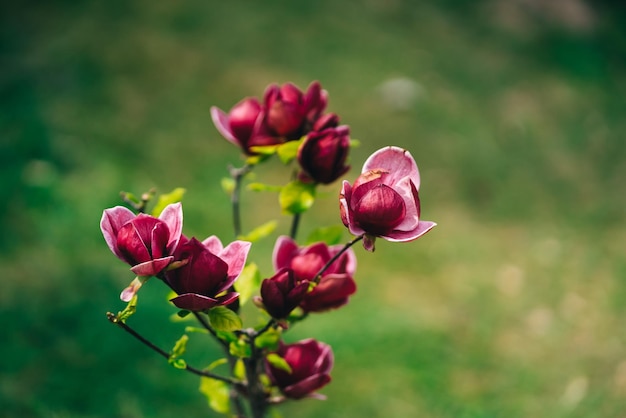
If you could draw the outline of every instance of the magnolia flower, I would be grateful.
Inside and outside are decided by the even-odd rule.
[[[420,220],[420,203],[418,195],[420,180],[418,168],[411,154],[406,150],[391,145],[375,152],[365,162],[361,174],[353,185],[344,180],[340,198],[341,219],[353,235],[364,235],[364,248],[373,252],[376,237],[381,237],[389,241],[398,242],[410,241],[418,238],[437,225],[433,222]]]
[[[356,257],[352,249],[348,249],[324,271],[318,284],[309,292],[305,296],[299,306],[306,312],[318,312],[340,307],[346,304],[350,295],[356,292],[356,285],[353,278],[356,268]],[[322,242],[317,243],[304,247],[299,247],[294,240],[286,236],[280,236],[276,242],[273,253],[273,263],[276,270],[287,268],[293,270],[296,282],[308,282],[316,280],[316,276],[328,261],[342,250],[342,245],[329,246]]]
[[[251,147],[269,145],[274,145],[282,143],[282,139],[271,135],[268,131],[264,123],[265,113],[262,106],[256,98],[246,98],[234,106],[228,114],[215,106],[211,107],[211,115],[215,126],[225,139],[239,147],[248,155],[254,155],[255,153],[251,151]]]
[[[100,227],[106,242],[113,253],[119,258],[132,266],[131,270],[139,276],[151,276],[159,273],[168,266],[173,259],[172,255],[181,237],[183,216],[181,203],[167,205],[158,218],[144,214],[136,215],[127,208],[120,206],[104,210],[101,220]]]
[[[180,267],[168,270],[165,274],[165,280],[178,295],[170,301],[179,308],[194,311],[203,311],[219,305],[227,305],[234,302],[238,297],[238,293],[227,291],[238,278],[244,267],[251,243],[243,241],[235,241],[224,247],[217,237],[213,236],[200,243],[195,237],[188,240],[183,238],[174,255],[175,260],[180,263]]]
[[[345,126],[327,128],[320,131],[313,131],[308,134],[298,150],[297,159],[306,177],[318,183],[329,184],[333,182],[348,171],[350,167],[346,162],[350,146],[349,127]]]
[[[287,83],[280,87],[275,84],[269,86],[266,90],[264,96],[264,103],[266,111],[266,124],[269,130],[288,141],[298,139],[312,127],[327,105],[327,93],[321,89],[319,82],[312,82],[304,93],[291,83]]]
[[[281,342],[277,354],[284,359],[291,369],[289,372],[274,366],[267,360],[265,364],[266,373],[273,385],[277,386],[286,397],[296,399],[307,397],[314,397],[323,398],[323,396],[313,392],[329,383],[331,379],[329,374],[333,365],[333,355],[330,346],[312,339],[308,339],[296,343],[287,345]]]
[[[284,319],[299,305],[307,294],[310,282],[306,281],[297,281],[292,269],[281,269],[271,278],[265,279],[261,284],[260,290],[261,302],[266,311],[275,319]]]

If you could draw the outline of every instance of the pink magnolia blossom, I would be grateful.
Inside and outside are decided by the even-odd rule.
[[[418,238],[437,225],[433,222],[420,220],[420,203],[418,195],[420,177],[417,165],[409,152],[398,147],[388,146],[373,153],[365,162],[361,174],[353,185],[344,180],[340,198],[341,219],[353,235],[364,235],[364,248],[373,252],[375,237],[381,237],[389,241],[398,242],[410,241]]]
[[[324,271],[319,282],[304,298],[300,303],[300,307],[306,312],[319,312],[340,307],[347,303],[350,295],[356,293],[356,285],[353,278],[356,268],[356,257],[352,249],[348,249]],[[318,273],[327,262],[342,250],[342,245],[329,246],[322,242],[300,248],[294,240],[286,236],[280,236],[276,242],[273,253],[273,263],[276,270],[287,268],[293,270],[296,282],[313,281]]]
[[[327,93],[321,89],[320,83],[316,81],[310,84],[304,94],[295,84],[287,83],[280,87],[275,84],[269,86],[264,93],[264,103],[266,111],[266,124],[269,130],[279,136],[289,140],[299,139],[304,134],[310,130],[322,113],[327,104]]]
[[[324,398],[314,392],[329,383],[331,379],[329,374],[333,366],[334,359],[330,346],[312,339],[307,339],[290,345],[281,343],[276,353],[285,360],[291,369],[291,373],[274,366],[266,360],[265,366],[266,372],[273,385],[277,386],[286,397],[294,399],[300,399],[306,397]]]
[[[120,206],[104,210],[102,217],[100,227],[106,242],[113,253],[119,258],[132,266],[131,270],[139,276],[153,276],[164,270],[173,260],[173,255],[181,236],[183,217],[181,203],[167,205],[158,218],[143,214],[136,215],[127,208]]]
[[[182,240],[174,254],[174,259],[182,264],[179,268],[168,270],[165,274],[165,280],[178,295],[170,301],[179,308],[194,311],[203,311],[219,305],[227,305],[233,303],[238,297],[238,293],[227,291],[238,278],[244,267],[251,243],[244,241],[235,241],[224,247],[217,237],[213,236],[201,242],[194,238]]]
[[[213,122],[217,129],[225,139],[242,149],[247,155],[254,155],[255,153],[251,151],[251,147],[257,146],[274,145],[284,142],[282,139],[274,136],[267,130],[265,123],[265,113],[263,107],[256,98],[246,98],[234,106],[228,114],[215,106],[211,107],[211,114]]]

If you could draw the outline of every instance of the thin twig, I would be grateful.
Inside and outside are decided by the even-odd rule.
[[[343,248],[330,259],[317,273],[314,280],[317,284],[321,279],[322,275],[338,258],[352,246],[364,238],[365,234],[356,237],[352,240],[345,244]]]

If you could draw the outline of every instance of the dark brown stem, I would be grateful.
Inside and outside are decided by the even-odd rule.
[[[354,239],[345,244],[343,248],[328,261],[317,273],[314,279],[317,284],[321,280],[322,274],[346,251],[352,246],[364,238],[365,234],[353,238]]]
[[[240,236],[242,232],[240,209],[240,204],[241,184],[244,176],[252,170],[252,166],[247,164],[240,168],[229,166],[229,172],[235,183],[233,191],[232,190],[231,200],[233,219],[233,225],[235,236]]]

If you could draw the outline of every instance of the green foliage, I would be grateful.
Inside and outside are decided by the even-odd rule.
[[[270,328],[265,332],[257,337],[255,340],[255,344],[258,348],[267,349],[271,351],[277,350],[281,335],[281,331],[275,328]]]
[[[186,191],[184,188],[176,188],[169,193],[160,195],[156,204],[152,211],[152,216],[158,217],[166,206],[170,204],[180,202],[182,199]]]
[[[219,413],[224,414],[228,414],[230,410],[229,386],[224,382],[206,377],[201,377],[199,391],[205,395],[208,401],[210,408]]]
[[[216,306],[208,311],[209,322],[214,329],[218,331],[233,331],[238,330],[242,328],[242,321],[240,317],[234,312],[226,307],[220,306]]]
[[[236,289],[239,294],[239,299],[241,307],[246,304],[246,303],[259,288],[262,278],[258,266],[254,263],[250,263],[244,267],[244,268],[236,283]]]
[[[272,233],[278,227],[278,222],[273,220],[274,221],[269,221],[253,229],[252,231],[245,235],[238,237],[238,239],[248,241],[253,243],[258,241],[266,237]]]
[[[184,334],[177,340],[173,348],[170,353],[170,358],[169,356],[168,362],[176,368],[181,369],[186,369],[186,362],[180,357],[186,352],[187,344],[189,339],[188,335]]]
[[[329,245],[335,245],[341,243],[344,235],[345,229],[344,225],[334,225],[336,226],[321,227],[314,229],[309,235],[306,240],[307,244],[310,244],[318,242],[323,242]]]
[[[232,356],[240,358],[246,358],[250,357],[251,353],[251,348],[246,338],[245,339],[243,336],[232,342],[229,345],[229,351]]]
[[[273,366],[278,369],[282,370],[290,374],[292,373],[292,369],[291,368],[284,358],[280,357],[278,354],[274,353],[269,353],[266,357],[267,361]]]
[[[279,158],[283,164],[287,164],[297,157],[298,150],[300,146],[304,140],[304,138],[299,139],[301,140],[287,142],[279,146],[276,151]]]
[[[283,187],[279,195],[279,203],[283,213],[292,215],[304,213],[311,208],[315,200],[315,184],[311,183],[304,183],[298,180],[294,180]]]
[[[125,308],[117,314],[116,319],[123,323],[124,323],[136,312],[136,308],[138,300],[138,299],[137,295],[134,295]]]

